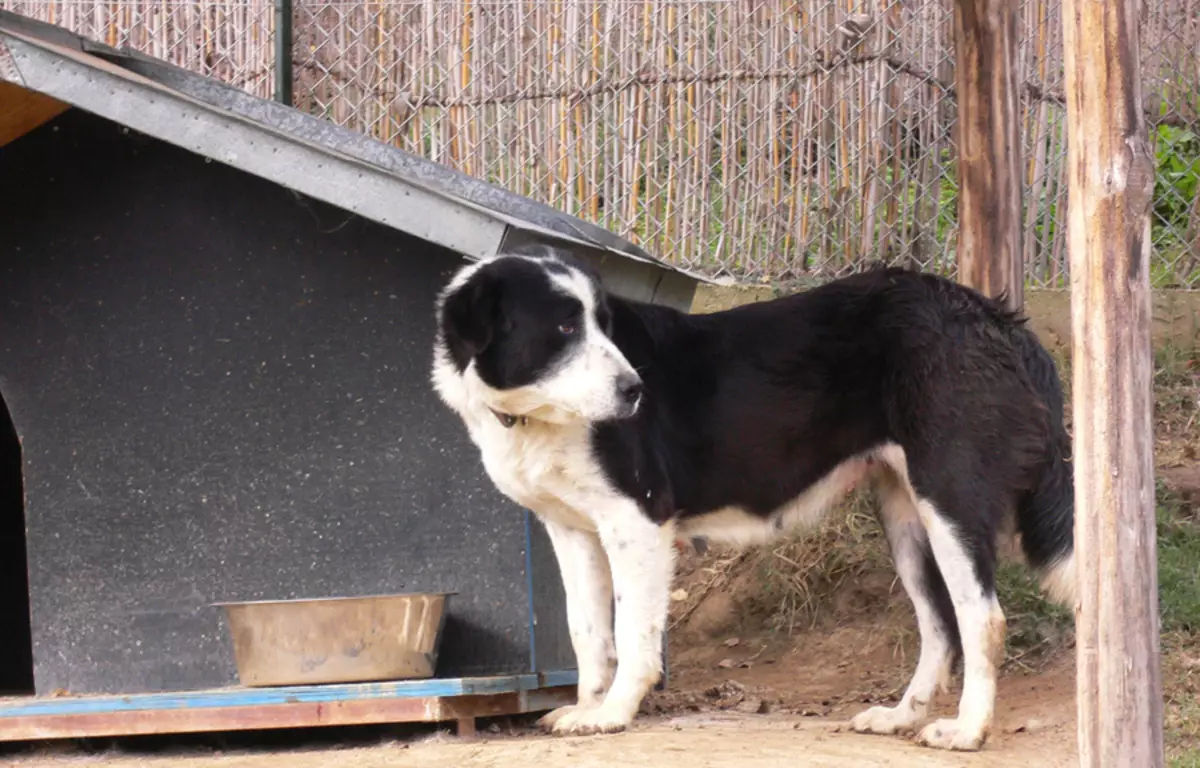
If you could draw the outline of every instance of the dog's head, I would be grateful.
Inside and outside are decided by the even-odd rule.
[[[610,338],[612,324],[609,301],[596,274],[581,263],[547,248],[540,247],[464,267],[451,281],[438,300],[438,360],[435,366],[435,384],[446,398],[445,383],[438,383],[439,376],[457,376],[455,386],[500,414],[525,416],[555,423],[589,422],[628,418],[636,414],[644,392],[640,377]]]

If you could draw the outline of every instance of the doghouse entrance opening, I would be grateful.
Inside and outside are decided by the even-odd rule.
[[[25,531],[23,476],[21,446],[14,426],[4,401],[0,397],[0,695],[30,694],[34,692],[29,593]]]

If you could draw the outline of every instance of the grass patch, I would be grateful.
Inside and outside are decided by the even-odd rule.
[[[1200,768],[1200,633],[1168,632],[1163,635],[1162,677],[1164,697],[1164,737],[1166,752],[1172,766],[1193,766]]]
[[[825,616],[838,620],[853,612],[855,608],[837,599],[851,582],[892,567],[884,533],[876,517],[874,496],[868,489],[855,491],[846,501],[841,511],[828,515],[819,528],[782,539],[761,555],[757,564],[760,588],[747,607],[751,613],[766,616],[774,629],[791,633],[798,627],[812,628]],[[886,600],[886,596],[875,594],[879,599],[875,606]]]
[[[1162,623],[1162,677],[1164,694],[1165,740],[1171,768],[1200,768],[1200,509],[1191,506],[1160,483],[1158,487],[1158,565],[1160,612]]]
[[[1162,448],[1165,441],[1176,443],[1181,450],[1195,450],[1189,437],[1194,439],[1195,429],[1200,422],[1200,348],[1185,349],[1174,345],[1165,345],[1155,354],[1154,383],[1155,394],[1154,413],[1156,439]],[[1190,461],[1198,458],[1194,453],[1190,455],[1172,456],[1159,456],[1164,459]]]
[[[1074,618],[1071,610],[1047,599],[1043,594],[1037,578],[1025,565],[1005,561],[998,569],[996,578],[998,598],[1007,618],[1006,649],[1006,664],[1011,664],[1028,670],[1037,666],[1038,662],[1052,658],[1055,651],[1070,645],[1074,634]]]
[[[1200,524],[1196,517],[1196,512],[1183,503],[1181,499],[1165,488],[1160,481],[1158,488],[1159,507],[1157,524],[1159,592],[1163,633],[1178,632],[1200,635]]]
[[[1155,492],[1158,500],[1157,521],[1159,598],[1162,633],[1162,677],[1164,696],[1164,734],[1169,765],[1173,768],[1200,768],[1200,503],[1194,497],[1189,501],[1165,485],[1160,479]],[[1200,421],[1200,355],[1197,350],[1166,346],[1155,355],[1155,422],[1156,452],[1161,467],[1194,467],[1197,457],[1196,429]]]

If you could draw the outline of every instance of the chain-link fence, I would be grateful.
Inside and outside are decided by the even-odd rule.
[[[273,53],[274,15],[272,0],[204,0],[200,3],[181,0],[117,0],[111,3],[92,0],[0,0],[0,8],[63,27],[88,38],[116,47],[129,47],[200,74],[218,79],[264,98],[271,98],[274,79],[274,57]]]
[[[956,239],[955,110],[952,0],[322,0],[294,0],[296,106],[611,228],[665,259],[713,275],[772,281],[822,279],[851,272],[866,260],[883,259],[953,274]],[[1142,40],[1145,106],[1159,164],[1152,233],[1155,286],[1200,287],[1200,0],[1143,3]],[[0,7],[48,20],[111,44],[131,46],[269,98],[273,85],[271,0],[160,1],[0,0]],[[1023,0],[1019,66],[1025,212],[1022,241],[1030,286],[1062,287],[1066,276],[1066,140],[1059,2]]]

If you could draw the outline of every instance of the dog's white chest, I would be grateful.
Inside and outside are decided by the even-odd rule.
[[[590,459],[590,444],[586,430],[531,422],[507,428],[500,425],[483,424],[478,427],[475,434],[486,472],[500,491],[514,501],[541,516],[576,529],[595,530],[595,525],[586,510],[578,509],[574,501],[585,494],[595,468]]]

